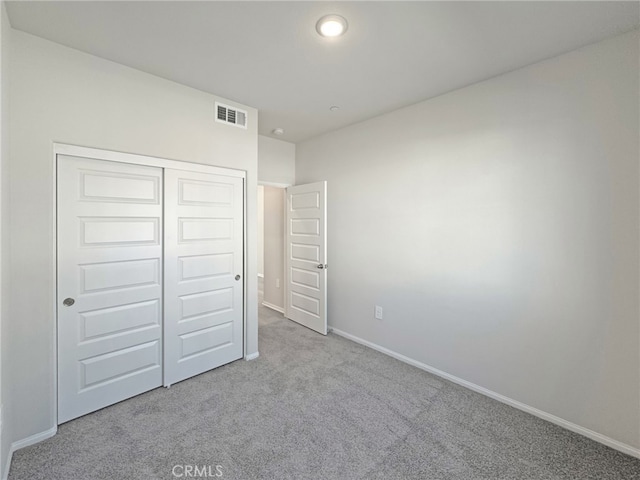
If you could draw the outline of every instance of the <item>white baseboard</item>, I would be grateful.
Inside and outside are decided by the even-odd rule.
[[[245,356],[245,360],[248,361],[254,360],[258,358],[259,356],[259,352],[254,352],[256,353],[250,354]]]
[[[9,474],[11,461],[14,452],[28,446],[38,443],[47,439],[53,436],[57,433],[57,426],[55,426],[50,429],[33,435],[21,440],[12,443],[8,453],[5,465],[5,470],[2,476],[2,480],[7,480]]]
[[[264,306],[280,313],[284,315],[284,309],[273,304],[263,301],[262,304]]]
[[[413,359],[371,342],[335,328],[329,327],[330,331],[345,338],[368,347],[423,370],[462,386],[496,400],[572,431],[636,458],[640,458],[640,449],[636,448],[551,414],[482,387]]]

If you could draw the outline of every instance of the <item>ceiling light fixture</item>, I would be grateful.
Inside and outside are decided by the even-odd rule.
[[[340,107],[338,106],[334,106],[336,105],[332,106],[328,109],[331,111],[336,111],[340,109]]]
[[[336,14],[328,14],[319,19],[316,25],[316,29],[319,34],[324,37],[336,37],[342,35],[347,31],[348,25],[345,18]]]
[[[272,134],[280,136],[284,134],[284,129],[280,128],[276,128],[272,130]]]

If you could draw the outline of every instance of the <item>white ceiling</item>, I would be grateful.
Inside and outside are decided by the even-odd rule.
[[[441,94],[638,27],[639,2],[231,2],[121,2],[43,2],[23,1],[6,3],[13,28],[260,109],[259,132],[268,136],[275,127],[285,128],[284,140],[296,142]],[[350,26],[345,36],[337,39],[320,38],[314,29],[317,19],[328,12],[346,16]],[[341,106],[338,111],[330,112],[331,105]]]

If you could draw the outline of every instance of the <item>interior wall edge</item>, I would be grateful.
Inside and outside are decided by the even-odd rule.
[[[0,85],[0,133],[0,216],[2,220],[0,228],[1,233],[0,264],[0,293],[1,297],[0,320],[0,407],[2,411],[0,419],[0,475],[4,479],[8,474],[12,455],[11,450],[11,444],[14,435],[13,416],[13,377],[10,367],[10,351],[12,347],[9,334],[10,324],[9,320],[10,304],[10,254],[11,232],[9,222],[11,184],[9,166],[10,161],[9,134],[9,96],[10,72],[9,67],[10,59],[9,55],[12,38],[12,30],[6,9],[6,1],[1,1],[0,6]]]

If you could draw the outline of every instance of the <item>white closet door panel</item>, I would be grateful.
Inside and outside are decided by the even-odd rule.
[[[76,157],[58,156],[58,296],[58,419],[61,423],[161,385],[162,367],[162,169]],[[73,304],[65,307],[64,300],[73,299]]]
[[[243,180],[239,178],[167,169],[165,175],[165,364],[164,384],[169,385],[240,358],[243,354],[243,223]]]

